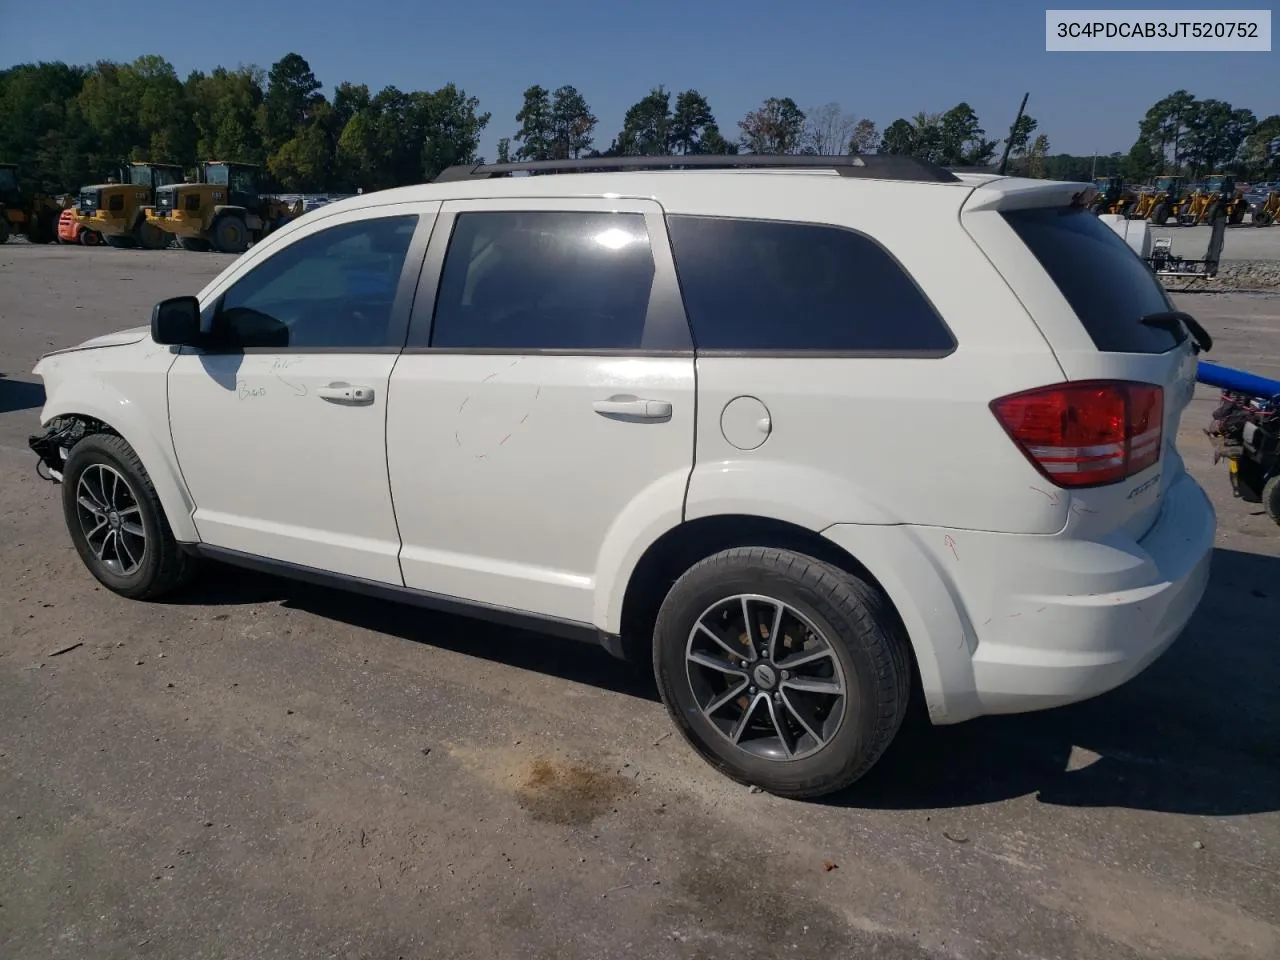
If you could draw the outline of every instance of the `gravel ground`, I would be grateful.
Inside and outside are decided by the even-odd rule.
[[[751,793],[716,776],[673,735],[650,680],[591,648],[229,571],[214,571],[175,603],[133,604],[100,589],[79,563],[63,528],[54,487],[37,479],[24,438],[35,429],[42,392],[28,372],[40,352],[145,320],[156,298],[197,289],[229,260],[215,255],[13,246],[0,248],[0,861],[0,958],[19,960],[174,958],[675,958],[1137,958],[1227,960],[1280,957],[1280,530],[1230,495],[1224,468],[1212,466],[1203,427],[1214,397],[1203,389],[1183,423],[1181,450],[1220,511],[1213,583],[1193,624],[1170,652],[1131,684],[1087,703],[1029,716],[986,719],[951,728],[910,727],[865,782],[827,804],[800,804]],[[1201,295],[1178,298],[1218,339],[1214,358],[1280,377],[1280,296]]]

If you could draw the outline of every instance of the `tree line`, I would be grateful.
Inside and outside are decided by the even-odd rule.
[[[28,189],[59,194],[102,179],[125,159],[175,162],[192,169],[203,158],[262,164],[273,187],[284,192],[367,191],[428,180],[452,164],[477,162],[480,138],[493,119],[476,98],[450,82],[433,91],[403,91],[391,85],[373,93],[367,85],[341,81],[329,98],[305,58],[290,52],[266,70],[252,65],[192,72],[185,79],[161,56],[145,55],[128,64],[102,61],[87,67],[57,62],[23,63],[0,72],[0,161],[17,162]],[[706,97],[697,90],[674,91],[655,86],[625,112],[620,130],[609,138],[578,88],[533,86],[526,89],[510,133],[498,140],[496,162],[611,156],[758,153],[905,154],[952,166],[988,166],[1007,147],[1013,173],[1072,180],[1115,174],[1138,180],[1163,172],[1197,172],[1228,164],[1237,173],[1262,176],[1271,161],[1264,145],[1280,134],[1278,115],[1258,122],[1251,112],[1179,91],[1154,104],[1140,123],[1138,139],[1129,153],[1093,158],[1049,153],[1049,139],[1028,114],[1005,132],[988,135],[972,106],[963,102],[947,111],[896,119],[881,130],[873,120],[849,114],[836,102],[803,109],[791,97],[770,97],[727,130],[721,127]]]

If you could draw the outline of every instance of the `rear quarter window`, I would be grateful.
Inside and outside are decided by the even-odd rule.
[[[956,347],[954,338],[935,309],[899,263],[876,240],[852,230],[810,223],[673,215],[667,218],[679,282],[698,351],[711,351],[929,357],[946,356]]]
[[[1112,230],[1088,209],[1053,207],[1003,211],[1003,217],[1042,266],[1071,307],[1100,352],[1161,354],[1177,346],[1186,334],[1143,324],[1142,317],[1174,308],[1149,266]]]

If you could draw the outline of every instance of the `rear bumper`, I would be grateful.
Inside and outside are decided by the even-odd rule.
[[[938,723],[954,723],[980,715],[1026,712],[1088,699],[1117,687],[1137,675],[1164,652],[1183,630],[1202,598],[1208,582],[1217,519],[1205,492],[1185,473],[1167,490],[1156,524],[1138,541],[1119,531],[1102,540],[905,527],[891,528],[914,542],[914,552],[902,544],[893,550],[899,563],[914,562],[914,569],[888,570],[882,582],[902,614],[916,652],[931,717]],[[841,526],[826,532],[841,543]],[[858,557],[855,543],[843,544]]]

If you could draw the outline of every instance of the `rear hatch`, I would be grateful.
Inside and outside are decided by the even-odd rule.
[[[1066,490],[1072,498],[1071,521],[1089,535],[1119,528],[1138,539],[1156,522],[1165,492],[1186,473],[1175,443],[1182,414],[1193,395],[1196,370],[1196,337],[1184,322],[1168,315],[1177,310],[1145,262],[1115,232],[1087,209],[1087,185],[1011,179],[988,182],[974,191],[962,211],[962,222],[1019,298],[1047,341],[1068,382],[1134,383],[1160,386],[1162,409],[1158,460],[1134,460],[1135,469],[1107,482]],[[1149,396],[1152,391],[1139,387],[1134,395]],[[1143,431],[1148,435],[1156,423],[1144,422]]]

